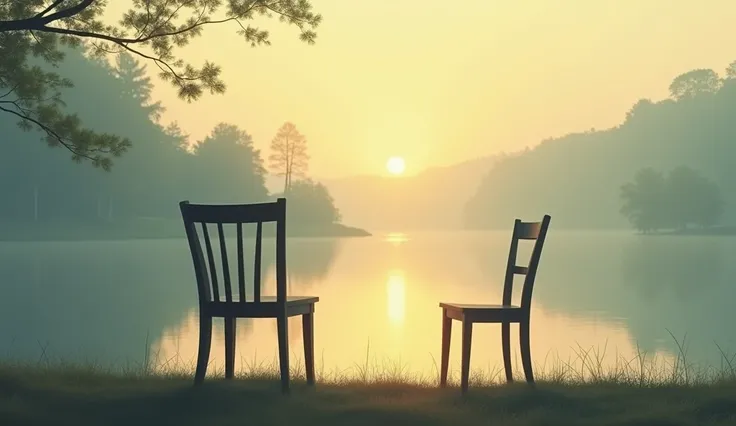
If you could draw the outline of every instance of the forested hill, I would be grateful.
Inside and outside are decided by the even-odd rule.
[[[517,216],[527,220],[539,219],[545,213],[551,214],[556,228],[628,228],[627,220],[621,215],[621,186],[632,179],[639,168],[650,167],[659,170],[668,170],[683,164],[714,180],[721,190],[725,203],[724,223],[736,223],[736,63],[733,63],[722,77],[712,70],[698,69],[679,75],[670,85],[671,98],[656,103],[646,99],[639,100],[626,114],[623,123],[611,129],[573,134],[545,141],[533,149],[506,158],[498,162],[484,178],[478,190],[465,206],[465,224],[472,228],[507,228]]]

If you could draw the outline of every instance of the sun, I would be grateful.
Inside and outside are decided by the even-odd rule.
[[[389,158],[386,164],[386,168],[390,174],[395,175],[401,175],[405,170],[405,163],[404,159],[400,157],[395,156],[390,158]]]

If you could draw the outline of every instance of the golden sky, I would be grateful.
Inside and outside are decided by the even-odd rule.
[[[316,11],[323,15],[316,46],[299,42],[296,29],[262,20],[272,31],[272,47],[249,48],[231,26],[209,27],[204,36],[182,51],[197,65],[207,58],[220,64],[229,90],[225,95],[209,95],[193,105],[175,99],[174,91],[162,85],[155,94],[168,109],[163,122],[176,120],[196,141],[208,133],[219,121],[231,122],[250,132],[257,146],[265,151],[280,124],[291,120],[307,136],[310,146],[312,174],[317,177],[335,177],[361,173],[384,174],[386,160],[394,154],[406,158],[407,174],[505,150],[516,150],[539,143],[542,139],[570,132],[609,127],[620,123],[629,107],[639,98],[663,99],[672,77],[695,68],[712,68],[721,73],[736,56],[736,2],[728,0],[467,0],[460,2],[433,0],[312,0]]]

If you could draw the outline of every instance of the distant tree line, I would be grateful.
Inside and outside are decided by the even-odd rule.
[[[712,69],[694,69],[678,76],[669,83],[670,97],[660,101],[641,99],[622,115],[622,123],[606,130],[587,130],[543,141],[533,148],[500,158],[488,172],[465,207],[465,224],[472,228],[506,228],[517,217],[535,219],[547,213],[553,215],[557,228],[623,228],[634,216],[645,229],[654,209],[633,210],[627,215],[619,214],[621,183],[630,180],[641,169],[650,167],[656,170],[673,170],[674,177],[681,176],[672,169],[685,165],[706,175],[718,189],[721,201],[707,191],[715,190],[692,177],[706,187],[699,190],[681,188],[693,203],[698,203],[701,212],[683,213],[688,209],[672,210],[674,217],[664,219],[660,209],[655,222],[657,227],[681,227],[687,224],[706,226],[720,218],[724,224],[736,222],[736,78],[736,61],[728,66],[722,76]]]
[[[623,204],[620,211],[636,229],[644,233],[648,233],[664,229],[683,229],[691,225],[706,227],[715,225],[723,212],[724,203],[718,185],[687,166],[680,166],[671,170],[667,176],[651,167],[640,169],[635,175],[633,181],[625,184],[621,188],[621,197]]]
[[[151,99],[152,83],[135,57],[122,53],[114,64],[86,57],[81,49],[65,49],[66,59],[56,71],[61,75],[72,75],[86,85],[63,94],[68,109],[85,118],[85,125],[98,132],[110,132],[135,142],[124,156],[117,159],[112,173],[91,167],[82,167],[69,162],[66,151],[49,149],[38,142],[38,136],[19,129],[12,117],[0,115],[0,192],[3,201],[0,205],[0,218],[6,221],[112,222],[144,217],[175,218],[179,215],[177,203],[185,198],[195,202],[234,203],[263,201],[273,198],[265,184],[267,171],[261,154],[246,131],[231,123],[220,123],[202,140],[191,144],[176,122],[165,124],[160,121],[165,108]],[[291,181],[291,175],[305,176],[307,158],[303,155],[288,157],[290,192],[286,194],[296,225],[333,223],[340,220],[339,212],[323,185],[309,180]],[[40,61],[41,68],[50,66]],[[306,153],[306,146],[299,152]]]

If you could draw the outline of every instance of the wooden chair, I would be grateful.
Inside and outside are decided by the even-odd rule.
[[[537,270],[551,217],[546,214],[541,222],[522,222],[519,218],[515,221],[506,271],[501,305],[464,304],[454,303],[439,303],[442,310],[442,342],[440,387],[447,387],[452,320],[462,321],[461,389],[464,394],[468,388],[473,323],[500,323],[502,327],[502,347],[505,372],[507,381],[512,382],[510,339],[510,323],[519,323],[521,357],[523,369],[528,383],[534,383],[530,350],[530,308],[533,288]],[[519,240],[536,240],[528,267],[517,266],[516,262]],[[511,305],[514,275],[525,275],[520,306]]]
[[[187,201],[181,201],[180,208],[192,256],[198,291],[200,318],[199,348],[195,378],[195,385],[203,382],[208,364],[212,334],[212,322],[214,317],[223,317],[225,327],[225,379],[232,379],[234,375],[236,318],[277,318],[280,371],[282,389],[286,394],[289,390],[288,317],[302,315],[302,321],[307,384],[314,385],[314,356],[313,315],[318,297],[287,296],[286,241],[286,199],[280,197],[276,202],[238,205],[211,205],[191,204]],[[262,226],[263,222],[276,222],[276,296],[261,296]],[[246,300],[246,287],[243,242],[243,224],[256,224],[253,299]],[[237,224],[237,258],[238,294],[233,294],[223,224]],[[215,259],[207,224],[216,224],[220,248],[224,289],[224,301],[221,296]],[[196,225],[200,222],[207,258],[206,264]]]

